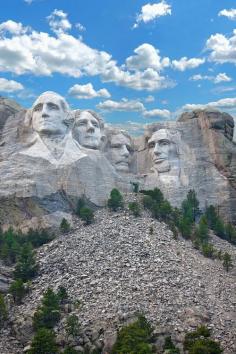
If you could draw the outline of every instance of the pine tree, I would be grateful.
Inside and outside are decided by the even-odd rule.
[[[222,220],[218,217],[214,226],[213,225],[213,229],[217,236],[222,237],[220,238],[225,238],[225,226]]]
[[[80,210],[80,218],[84,221],[86,225],[88,225],[92,223],[94,219],[94,215],[93,210],[87,207],[82,207]]]
[[[33,317],[33,325],[36,330],[40,328],[46,328],[50,329],[53,328],[60,318],[60,311],[59,300],[57,294],[55,294],[51,288],[48,288],[48,289],[44,295],[42,302],[42,306],[39,306]]]
[[[61,303],[67,302],[66,301],[68,298],[68,296],[66,288],[62,286],[59,286],[58,293],[57,291],[57,296],[59,300],[60,304]]]
[[[22,279],[24,283],[25,282],[31,279],[36,275],[38,270],[38,266],[36,263],[35,254],[30,243],[26,243],[22,248],[18,261],[16,265],[14,273],[15,279]]]
[[[4,299],[3,295],[0,292],[0,328],[2,327],[7,319],[7,310]]]
[[[209,227],[214,230],[214,227],[217,221],[218,217],[215,207],[212,205],[208,206],[205,213]]]
[[[118,208],[123,208],[123,197],[121,193],[120,193],[118,189],[115,188],[111,190],[110,197],[108,200],[108,204],[107,202],[109,209],[110,209],[114,211],[117,211]]]
[[[201,243],[208,242],[209,234],[208,225],[207,220],[205,216],[202,216],[200,220],[197,228],[196,229],[196,236],[200,241]]]
[[[80,197],[82,198],[79,198],[77,204],[75,213],[79,216],[80,216],[80,211],[83,207],[87,206],[86,205],[84,197]]]
[[[11,285],[9,289],[9,291],[12,295],[15,303],[18,304],[20,304],[27,291],[27,290],[24,285],[23,281],[21,279],[17,279],[19,280],[14,281]]]
[[[185,217],[181,217],[178,223],[178,227],[181,234],[184,238],[189,239],[190,239],[192,232],[192,224],[189,218]]]
[[[64,218],[63,218],[60,225],[60,229],[62,233],[68,233],[70,230],[70,225],[68,221]]]
[[[136,202],[130,202],[128,206],[130,211],[132,212],[135,217],[141,216],[140,215],[140,208],[138,203]]]
[[[230,242],[234,244],[236,244],[236,228],[231,224],[229,223],[225,225],[225,233],[226,239]]]
[[[223,255],[223,266],[227,272],[228,272],[233,265],[232,262],[231,255],[229,253],[225,252]]]
[[[182,212],[185,218],[188,218],[191,223],[195,222],[196,218],[196,217],[199,213],[199,202],[196,196],[196,194],[194,190],[189,190],[188,195],[187,193],[187,197],[182,203],[182,207],[181,205]]]
[[[70,336],[74,337],[74,338],[78,336],[80,331],[80,325],[78,319],[78,317],[74,314],[72,315],[71,315],[67,318],[66,327],[66,331],[68,336]]]
[[[121,329],[118,334],[116,342],[112,350],[112,354],[132,354],[136,353],[143,354],[149,354],[153,353],[151,346],[152,330],[150,325],[144,316],[139,316],[137,321],[126,326]]]
[[[36,333],[34,337],[31,345],[31,349],[26,353],[28,354],[55,354],[59,353],[55,338],[55,333],[51,330],[44,328],[40,328]]]

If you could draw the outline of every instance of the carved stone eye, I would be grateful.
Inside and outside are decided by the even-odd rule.
[[[170,141],[168,140],[163,140],[165,139],[159,141],[159,145],[163,146],[170,145]]]
[[[49,104],[48,102],[48,108],[52,110],[59,110],[59,106],[55,104],[50,102]]]
[[[151,143],[150,141],[148,145],[149,149],[150,149],[155,147],[155,142],[153,141]]]

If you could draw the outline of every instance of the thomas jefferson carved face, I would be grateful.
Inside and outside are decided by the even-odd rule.
[[[38,98],[33,105],[32,110],[32,129],[40,134],[53,135],[64,135],[67,129],[66,125],[65,125],[64,121],[66,117],[66,105],[61,96],[60,96],[55,93],[47,93],[47,92],[38,97]]]
[[[101,141],[102,135],[101,131],[100,124],[97,118],[94,116],[88,111],[83,111],[80,114],[77,119],[76,117],[75,124],[73,130],[73,134],[75,139],[79,142],[79,144],[87,148],[92,149],[99,149],[99,148]]]
[[[153,163],[153,167],[160,173],[169,172],[175,163],[178,158],[178,152],[177,147],[175,143],[172,139],[167,129],[160,129],[154,133],[151,137],[148,142],[149,151]]]
[[[129,138],[123,134],[119,133],[111,136],[110,139],[109,158],[117,171],[124,172],[129,172],[130,154],[132,149],[131,148],[131,142]]]

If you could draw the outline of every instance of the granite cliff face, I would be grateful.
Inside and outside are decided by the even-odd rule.
[[[29,225],[37,227],[51,224],[58,224],[62,217],[71,218],[71,212],[78,198],[83,195],[95,206],[104,206],[112,188],[116,187],[125,192],[132,190],[132,183],[138,183],[140,189],[160,188],[173,205],[179,206],[190,188],[195,190],[202,209],[208,204],[216,205],[221,215],[230,221],[236,221],[236,146],[233,141],[234,121],[230,115],[216,111],[207,110],[185,113],[175,122],[158,123],[148,126],[142,137],[133,139],[125,132],[106,126],[103,120],[95,112],[88,110],[83,111],[70,109],[64,98],[52,92],[47,92],[38,97],[30,110],[21,110],[17,104],[1,99],[0,106],[2,134],[0,144],[0,174],[1,178],[0,193],[1,204],[0,215],[6,227],[11,224],[25,229]]]
[[[9,117],[22,110],[22,107],[14,101],[0,96],[0,136],[7,119]]]

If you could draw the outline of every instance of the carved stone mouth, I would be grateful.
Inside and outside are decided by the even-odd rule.
[[[115,164],[127,166],[128,165],[128,161],[119,161]]]
[[[164,158],[158,158],[154,160],[154,163],[158,164],[161,163],[167,159]]]

